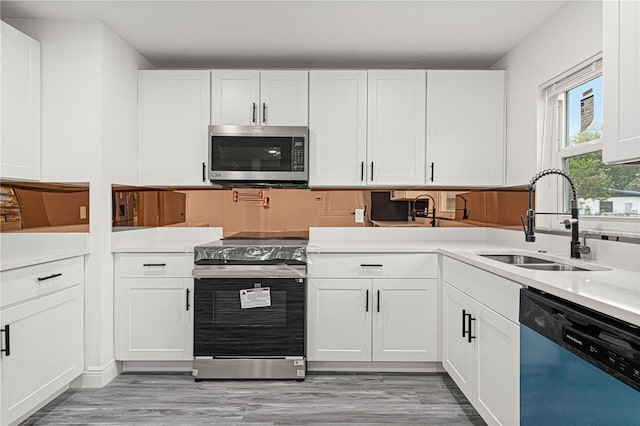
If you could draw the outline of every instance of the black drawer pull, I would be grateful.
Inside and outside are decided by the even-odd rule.
[[[365,311],[368,312],[369,306],[369,290],[366,290],[366,298]]]
[[[256,124],[256,104],[255,101],[252,105],[252,123]]]
[[[10,356],[10,325],[8,324],[1,329],[0,328],[0,332],[4,333],[5,341],[5,349],[0,349],[0,353],[3,352],[5,353],[5,356]]]
[[[262,122],[265,123],[266,123],[266,103],[263,102],[262,113],[263,117],[262,118]]]
[[[462,312],[462,337],[463,339],[466,335],[466,326],[465,328],[466,319],[467,313],[466,315],[466,310],[463,309]]]
[[[430,181],[433,182],[434,180],[434,162],[432,162],[430,166],[431,170],[431,172]]]
[[[360,264],[360,266],[364,268],[367,267],[383,267],[383,264]]]
[[[165,267],[166,265],[166,263],[146,263],[148,264],[143,264],[144,267]]]
[[[44,277],[38,277],[37,279],[39,282],[51,279],[62,276],[62,273],[56,273],[58,274],[54,274]]]
[[[371,165],[371,172],[370,181],[373,181],[374,179],[374,163],[372,160]]]
[[[202,181],[205,182],[206,182],[206,164],[204,161],[202,164]]]
[[[380,310],[380,290],[377,290],[377,311],[379,314]]]
[[[468,342],[471,343],[473,338],[474,339],[477,337],[472,335],[472,321],[475,321],[475,318],[472,318],[471,314],[467,314],[468,316]]]
[[[361,164],[361,182],[364,181],[364,161],[362,161]]]
[[[186,311],[189,311],[190,307],[189,298],[190,293],[190,289],[186,289]]]

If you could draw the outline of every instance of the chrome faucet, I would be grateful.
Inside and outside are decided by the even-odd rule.
[[[428,200],[427,201],[427,206],[423,212],[419,213],[416,209],[415,205],[418,200],[423,197],[427,197],[430,198],[433,204],[433,208],[431,210],[431,219],[430,223],[432,227],[436,227],[436,211],[435,204],[436,206],[435,200],[431,195],[427,194],[421,194],[417,196],[412,202],[411,215],[411,220],[414,221],[416,220],[416,216],[425,217],[429,217],[429,213],[426,211],[429,209]]]
[[[561,213],[536,213],[533,209],[533,192],[537,181],[543,177],[549,175],[554,174],[562,176],[569,182],[572,191],[571,206],[571,219],[567,219],[562,222],[566,229],[571,229],[570,254],[571,258],[580,258],[581,252],[586,254],[590,252],[590,248],[585,245],[581,247],[579,239],[579,214],[576,188],[574,183],[568,173],[560,169],[546,169],[536,174],[531,180],[527,187],[529,194],[529,207],[527,211],[526,222],[526,226],[524,220],[521,215],[521,220],[525,234],[525,240],[528,242],[535,242],[535,229],[534,220],[536,214],[563,214]]]
[[[463,211],[463,215],[462,219],[464,220],[469,219],[470,214],[470,210],[467,209],[467,204],[468,200],[464,197],[460,195],[456,194],[456,197],[458,197],[462,199],[464,203],[463,209],[455,209],[457,210],[461,210]]]

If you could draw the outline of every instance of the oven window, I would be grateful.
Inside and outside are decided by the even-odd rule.
[[[214,327],[286,327],[287,313],[286,295],[286,291],[270,291],[271,305],[270,307],[241,308],[239,294],[237,290],[218,290],[213,293],[211,324]]]
[[[218,171],[282,171],[287,172],[292,170],[292,137],[251,137],[229,136],[212,136],[211,169]]]
[[[194,356],[234,357],[291,356],[304,356],[305,305],[306,295],[305,282],[298,279],[267,278],[263,279],[237,278],[195,279],[194,308]],[[240,290],[254,288],[258,280],[262,288],[270,287],[271,305],[266,307],[242,308],[240,300]]]

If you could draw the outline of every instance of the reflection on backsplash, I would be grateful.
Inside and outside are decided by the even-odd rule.
[[[0,232],[89,232],[89,184],[32,183],[34,182],[4,182],[0,182]]]
[[[432,222],[439,227],[462,226],[520,227],[520,216],[526,212],[528,200],[526,189],[479,190],[475,191],[390,190],[318,190],[265,188],[261,189],[242,188],[232,189],[165,189],[113,186],[113,225],[115,230],[133,227],[179,226],[196,227],[200,226],[223,227],[225,235],[241,232],[306,231],[310,227],[415,226],[432,226]],[[355,209],[364,209],[364,223],[355,222]],[[435,203],[435,221],[431,220]]]
[[[185,223],[186,194],[176,191],[131,187],[112,187],[112,227],[151,227],[166,226]]]

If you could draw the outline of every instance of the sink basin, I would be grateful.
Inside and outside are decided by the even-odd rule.
[[[516,264],[515,266],[528,269],[547,271],[587,271],[591,270],[571,265],[554,263],[541,263],[537,264]]]
[[[523,255],[505,254],[481,254],[480,256],[508,264],[520,266],[520,265],[539,264],[553,264],[553,262],[548,260],[542,259],[535,257]]]

